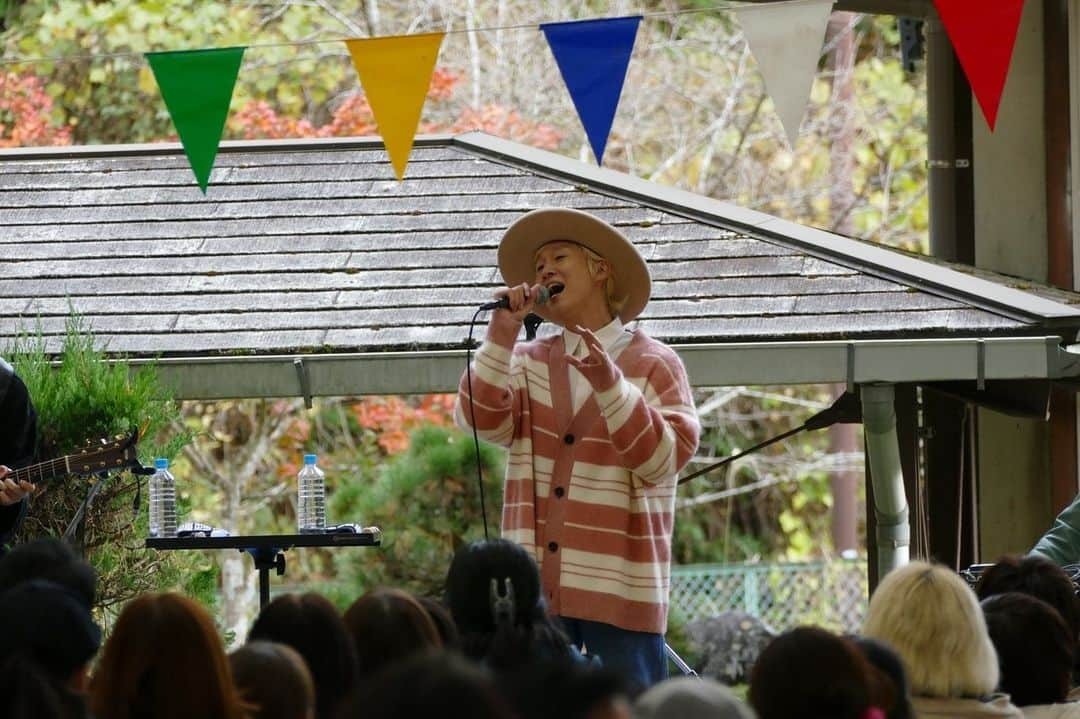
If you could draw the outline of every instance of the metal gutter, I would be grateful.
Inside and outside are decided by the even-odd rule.
[[[1004,286],[875,245],[777,218],[767,214],[674,188],[663,186],[619,172],[589,165],[546,151],[527,147],[477,132],[454,136],[451,144],[486,157],[524,168],[552,179],[584,182],[596,190],[697,221],[734,230],[782,246],[796,248],[831,262],[965,303],[1019,321],[1080,326],[1080,308],[1044,299],[1030,293]]]
[[[852,341],[700,344],[675,346],[695,386],[832,383],[857,384],[962,380],[1059,379],[1080,376],[1080,346],[1074,352],[1062,347],[1060,336],[1032,337]],[[163,358],[155,361],[162,379],[180,399],[216,399],[246,397],[329,396],[455,392],[465,364],[465,350],[407,352]],[[147,364],[153,360],[130,360],[133,365]]]

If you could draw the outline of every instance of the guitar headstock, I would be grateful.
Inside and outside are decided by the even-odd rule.
[[[87,441],[86,445],[79,452],[66,456],[70,473],[79,474],[89,474],[106,471],[118,471],[122,469],[138,467],[137,451],[138,431],[133,431],[127,434],[120,434]]]

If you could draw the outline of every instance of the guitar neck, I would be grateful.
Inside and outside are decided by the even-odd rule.
[[[49,480],[67,474],[69,470],[68,455],[59,458],[13,470],[7,477],[17,482],[25,481],[35,484]]]

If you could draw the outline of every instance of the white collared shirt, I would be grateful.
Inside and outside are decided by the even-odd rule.
[[[632,333],[624,329],[621,319],[617,317],[594,333],[604,349],[614,362],[632,339]],[[573,414],[577,414],[592,391],[592,387],[575,367],[568,365],[569,383],[573,406]],[[566,352],[579,358],[588,356],[588,348],[581,335],[564,328],[563,338]]]

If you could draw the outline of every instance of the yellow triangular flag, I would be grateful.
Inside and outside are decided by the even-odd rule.
[[[356,70],[398,179],[402,180],[410,153],[444,33],[428,33],[415,35],[345,40]]]

